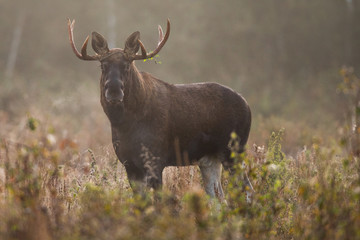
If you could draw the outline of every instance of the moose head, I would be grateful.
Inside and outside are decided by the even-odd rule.
[[[160,25],[158,26],[159,36],[158,44],[156,49],[150,53],[147,53],[144,45],[140,39],[140,32],[138,31],[131,34],[126,40],[124,49],[117,48],[109,49],[107,41],[102,35],[96,32],[92,32],[92,40],[91,45],[96,54],[97,55],[87,55],[87,48],[89,36],[85,39],[80,52],[77,49],[74,42],[73,32],[75,20],[72,21],[68,20],[68,28],[70,41],[73,51],[78,58],[82,60],[93,61],[100,61],[102,72],[102,82],[101,87],[103,94],[102,94],[107,104],[112,104],[114,105],[123,103],[124,97],[124,87],[129,76],[134,68],[133,61],[147,59],[156,56],[165,44],[169,37],[170,33],[170,21],[167,19],[167,28],[165,36]],[[141,49],[141,54],[138,54],[139,49]]]

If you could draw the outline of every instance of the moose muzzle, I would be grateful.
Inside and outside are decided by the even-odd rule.
[[[121,103],[123,101],[124,95],[124,87],[122,82],[118,80],[107,80],[105,84],[105,98],[108,103],[113,104]]]

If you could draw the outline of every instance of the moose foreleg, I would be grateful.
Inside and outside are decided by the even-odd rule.
[[[157,190],[161,188],[162,184],[162,169],[150,169],[152,170],[148,170],[145,175],[145,181],[146,185],[148,188],[152,188],[155,190]]]
[[[127,171],[127,175],[131,189],[132,189],[134,194],[143,194],[145,191],[146,186],[144,182],[144,174],[141,170],[129,167],[129,165],[125,165],[126,171]]]

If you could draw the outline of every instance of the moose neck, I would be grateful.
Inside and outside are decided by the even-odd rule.
[[[129,111],[133,113],[141,112],[147,97],[148,97],[148,92],[146,91],[145,82],[142,76],[136,67],[133,61],[130,66],[129,70],[127,74],[128,75],[124,85],[124,106],[127,112],[128,111]]]
[[[133,121],[140,118],[144,115],[144,111],[143,111],[146,100],[149,97],[150,93],[146,87],[145,81],[133,62],[132,62],[127,73],[125,73],[126,77],[124,84],[124,98],[122,104],[114,105],[110,104],[105,100],[103,91],[101,94],[101,103],[103,107],[104,111],[108,117],[111,123],[114,127],[122,124],[127,121]],[[105,79],[101,79],[102,84],[104,83]]]

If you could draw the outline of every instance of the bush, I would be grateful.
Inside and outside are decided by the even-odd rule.
[[[237,163],[233,174],[224,173],[223,180],[227,203],[220,203],[210,198],[202,191],[191,187],[194,181],[200,184],[198,177],[192,177],[192,181],[181,182],[189,187],[173,188],[171,192],[166,190],[139,195],[134,195],[129,187],[124,168],[118,162],[113,152],[108,148],[80,151],[77,143],[70,135],[63,139],[55,126],[47,126],[42,119],[28,117],[21,142],[14,142],[2,138],[0,146],[0,213],[2,217],[0,224],[0,239],[7,239],[255,239],[360,239],[360,162],[356,155],[341,151],[338,147],[326,147],[317,142],[305,148],[294,157],[286,155],[282,149],[284,130],[272,133],[266,146],[254,146],[245,154],[237,154],[237,136],[232,134],[232,156]],[[251,203],[248,203],[244,191],[247,187],[243,184],[244,174],[248,175],[255,191],[252,196]],[[175,186],[177,179],[166,177],[169,185]],[[189,168],[188,173],[197,174],[199,172]]]

